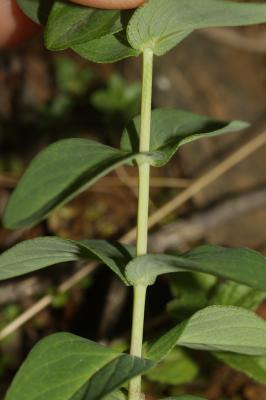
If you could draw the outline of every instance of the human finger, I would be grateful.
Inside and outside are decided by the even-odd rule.
[[[13,47],[22,42],[26,40],[36,33],[39,29],[38,25],[34,23],[22,13],[15,0],[0,0],[0,48]]]
[[[135,8],[139,6],[144,3],[144,0],[71,0],[74,2],[82,5],[99,8],[108,9],[130,9]]]

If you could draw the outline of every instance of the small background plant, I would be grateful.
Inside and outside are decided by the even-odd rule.
[[[139,205],[136,249],[120,243],[103,240],[70,240],[46,237],[25,241],[2,254],[0,268],[2,280],[28,273],[51,265],[69,261],[96,260],[108,266],[126,286],[134,286],[134,305],[131,356],[109,347],[105,347],[72,334],[61,333],[44,338],[31,352],[7,393],[6,399],[29,398],[48,396],[54,399],[93,399],[109,395],[115,398],[123,398],[123,392],[113,392],[130,379],[129,398],[140,398],[140,378],[135,376],[146,373],[149,381],[156,381],[162,384],[178,385],[189,382],[197,375],[199,368],[196,357],[179,348],[211,351],[212,356],[265,384],[265,322],[252,312],[262,301],[266,285],[265,258],[253,250],[206,246],[171,254],[147,254],[147,224],[149,176],[150,165],[156,168],[166,165],[180,147],[195,140],[247,128],[247,124],[241,121],[225,122],[173,109],[156,109],[151,114],[151,101],[153,54],[160,56],[177,44],[194,29],[212,26],[242,25],[266,22],[266,5],[246,5],[210,0],[201,1],[201,12],[209,10],[199,19],[199,8],[191,1],[191,11],[187,12],[188,2],[176,1],[161,2],[151,0],[131,16],[127,29],[128,44],[120,12],[97,11],[56,1],[50,11],[45,32],[46,45],[53,50],[61,50],[70,47],[87,58],[99,62],[107,62],[144,53],[141,116],[133,119],[123,133],[120,149],[86,139],[65,139],[48,146],[30,165],[9,201],[3,220],[8,228],[23,228],[40,222],[56,208],[63,205],[104,175],[122,165],[137,165],[139,169]],[[157,277],[168,273],[172,298],[167,307],[176,320],[176,325],[160,337],[146,344],[142,359],[142,328],[146,287],[154,284]],[[106,90],[94,94],[90,100],[96,108],[109,109],[107,114],[121,112],[126,120],[133,114],[139,92],[136,85],[127,96],[120,78],[111,80]],[[49,114],[53,117],[74,110],[76,105],[72,96],[83,96],[83,85],[75,81],[75,64],[61,65],[73,79],[66,83],[58,78],[59,96],[44,113],[44,120]],[[22,9],[35,20],[39,14],[39,2],[20,1]],[[90,75],[85,72],[80,77],[80,82],[88,82]],[[121,104],[114,95],[117,89],[120,94]],[[84,21],[92,28],[84,31]],[[179,396],[180,400],[194,398],[189,396]],[[47,371],[46,364],[55,366]],[[173,391],[172,395],[182,395]]]

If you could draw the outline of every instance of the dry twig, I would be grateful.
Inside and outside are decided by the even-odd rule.
[[[215,228],[226,223],[239,216],[265,206],[266,202],[266,188],[261,188],[241,195],[223,202],[205,211],[199,212],[193,215],[187,220],[181,220],[164,226],[157,232],[151,235],[149,241],[149,245],[150,249],[160,253],[172,248],[179,248],[190,242],[198,240],[204,237],[206,233]]]
[[[215,28],[207,29],[201,31],[201,33],[214,40],[220,43],[226,44],[232,46],[236,48],[241,49],[252,52],[261,53],[266,53],[266,44],[265,39],[266,35],[264,34],[261,38],[255,37],[251,37],[242,34],[238,32],[233,29]]]

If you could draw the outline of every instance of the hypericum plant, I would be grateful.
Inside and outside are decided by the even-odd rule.
[[[154,367],[176,346],[209,351],[232,366],[240,369],[260,380],[266,367],[266,323],[252,311],[258,299],[258,291],[266,291],[266,258],[253,250],[206,246],[202,246],[183,254],[147,254],[147,239],[150,167],[161,167],[169,161],[180,147],[192,141],[242,129],[249,125],[242,121],[221,122],[211,118],[171,109],[156,109],[151,112],[153,57],[162,55],[175,46],[195,29],[216,26],[237,26],[266,22],[266,4],[247,4],[218,0],[150,0],[143,6],[131,12],[110,11],[86,8],[61,1],[17,0],[22,9],[28,16],[44,25],[46,46],[53,51],[71,48],[85,58],[98,62],[112,62],[131,56],[143,55],[142,115],[135,118],[123,132],[120,149],[112,148],[91,140],[79,139],[65,139],[51,145],[33,160],[11,197],[4,215],[4,226],[13,229],[22,228],[38,223],[57,207],[61,206],[115,168],[125,164],[138,167],[139,173],[139,193],[136,249],[122,244],[101,240],[72,241],[49,236],[23,242],[2,254],[0,261],[0,279],[7,279],[63,262],[82,259],[101,261],[115,272],[125,285],[132,286],[134,290],[133,322],[130,356],[69,333],[58,333],[44,339],[36,345],[20,369],[6,395],[6,400],[93,400],[108,396],[113,399],[122,399],[126,395],[118,389],[129,380],[128,398],[132,400],[141,399],[141,375]],[[179,277],[184,276],[184,272],[194,272],[186,293],[201,299],[189,316],[154,342],[146,345],[144,355],[142,351],[145,300],[147,287],[154,284],[159,274],[174,273],[175,291],[180,290]],[[199,272],[227,279],[229,283],[219,287],[207,303],[201,300],[210,285],[193,283]],[[180,396],[180,400],[198,399],[190,396]],[[178,312],[178,303],[171,307]]]

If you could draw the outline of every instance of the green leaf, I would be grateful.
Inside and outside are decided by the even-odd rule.
[[[37,23],[40,23],[45,24],[45,23],[47,19],[51,8],[54,2],[54,0],[16,0],[16,1],[23,12],[32,20]]]
[[[248,310],[236,307],[212,306],[200,310],[189,319],[173,328],[151,345],[146,354],[148,358],[158,361],[165,357],[176,345],[195,349],[213,351],[223,351],[249,355],[266,355],[266,321],[263,320],[254,313]]]
[[[189,383],[198,375],[199,369],[196,363],[180,348],[172,349],[172,352],[167,355],[161,363],[157,366],[146,373],[149,380],[163,384],[168,385],[179,385]]]
[[[217,136],[247,128],[250,125],[243,121],[223,122],[209,117],[198,115],[184,111],[172,109],[157,109],[152,112],[151,131],[150,150],[157,153],[153,160],[152,165],[159,167],[165,165],[173,156],[180,147],[186,144],[199,139]],[[140,124],[140,115],[131,122],[124,132],[122,137],[121,146],[122,150],[131,151],[139,148]]]
[[[5,211],[3,222],[6,227],[12,229],[16,229],[28,226],[39,222],[43,219],[55,208],[65,203],[82,191],[86,189],[102,177],[119,166],[130,162],[137,156],[133,154],[125,152],[106,146],[94,141],[85,139],[66,139],[57,142],[49,146],[38,155],[32,162],[26,171],[12,195]]]
[[[149,364],[147,360],[143,360],[142,361],[143,364],[140,367],[139,359],[127,356],[125,357],[121,357],[113,361],[111,365],[108,365],[104,368],[98,373],[88,382],[80,389],[74,395],[70,400],[85,400],[100,399],[107,394],[112,392],[115,389],[121,386],[121,384],[129,380],[129,378],[139,375],[139,373],[151,368],[154,364]],[[147,364],[143,363],[143,361],[146,361]]]
[[[129,246],[124,246],[118,243],[104,240],[87,240],[79,241],[67,240],[55,237],[43,237],[21,242],[5,252],[0,257],[0,280],[4,280],[26,274],[56,264],[84,259],[87,260],[96,260],[105,264],[116,273],[125,284],[129,285],[124,275],[124,270],[125,266],[132,258],[133,248]]]
[[[266,4],[250,3],[252,4],[241,3],[237,3],[221,0],[153,0],[149,0],[145,5],[137,10],[132,17],[128,26],[128,38],[132,47],[141,52],[146,48],[150,48],[158,56],[162,55],[174,47],[195,29],[211,27],[248,25],[262,23],[266,22]]]
[[[70,95],[73,102],[73,96],[84,96],[88,88],[89,84],[92,80],[94,74],[91,68],[87,67],[83,68],[74,60],[66,56],[62,56],[60,57],[56,57],[54,60],[55,85],[58,92],[57,99],[61,95],[65,95],[69,99]],[[57,102],[55,98],[54,103]]]
[[[104,397],[103,400],[126,400],[126,397],[122,391],[116,391]]]
[[[73,45],[101,38],[106,35],[116,33],[122,30],[121,16],[121,12],[117,10],[102,10],[59,1],[56,1],[50,13],[45,30],[45,43],[47,48],[51,50],[62,50],[70,47]]]
[[[167,310],[174,318],[183,319],[190,317],[192,314],[208,305],[210,293],[217,282],[217,278],[211,275],[194,272],[180,272],[169,279],[170,288],[173,298],[167,305]]]
[[[261,254],[253,250],[242,248],[227,248],[216,246],[205,245],[194,249],[186,253],[179,255],[150,254],[138,257],[133,260],[127,265],[125,273],[128,280],[132,285],[140,284],[145,285],[152,285],[158,276],[163,274],[184,271],[192,271],[203,272],[241,283],[262,291],[266,291],[266,258]]]
[[[253,289],[246,286],[237,284],[232,282],[225,282],[215,290],[210,300],[210,304],[219,304],[240,306],[249,309],[256,310],[265,297],[265,293]],[[244,373],[248,376],[257,381],[264,384],[266,383],[266,356],[258,357],[241,355],[237,354],[223,353],[215,352],[214,356],[224,363],[228,365],[232,368]]]
[[[266,293],[257,290],[244,285],[238,284],[234,282],[223,282],[222,284],[218,284],[214,290],[209,300],[209,305],[231,305],[246,308],[250,310],[256,310],[258,306],[263,300],[266,296]]]
[[[82,57],[90,61],[98,63],[111,63],[127,58],[134,56],[138,56],[139,52],[131,47],[128,43],[124,33],[119,33],[112,35],[107,35],[98,39],[94,40],[84,43],[72,46],[73,50]]]
[[[108,115],[113,114],[121,114],[121,117],[127,118],[127,121],[137,114],[139,108],[141,96],[141,85],[138,83],[134,83],[130,84],[119,75],[113,74],[107,82],[107,87],[101,90],[100,89],[93,93],[91,97],[91,102],[95,108]]]
[[[51,399],[55,400],[70,399],[86,399],[86,397],[72,397],[77,395],[78,391],[86,385],[91,400],[98,399],[103,396],[111,393],[123,383],[133,377],[147,370],[153,366],[153,363],[147,360],[135,358],[108,348],[86,339],[67,333],[59,333],[48,337],[39,342],[30,353],[17,374],[10,388],[7,393],[5,400],[44,400]],[[113,374],[114,380],[110,379]],[[123,366],[123,370],[119,367]]]
[[[237,354],[223,353],[215,353],[215,355],[219,360],[228,365],[232,368],[241,372],[242,372],[251,378],[262,384],[266,384],[266,356],[260,356],[256,357]]]

